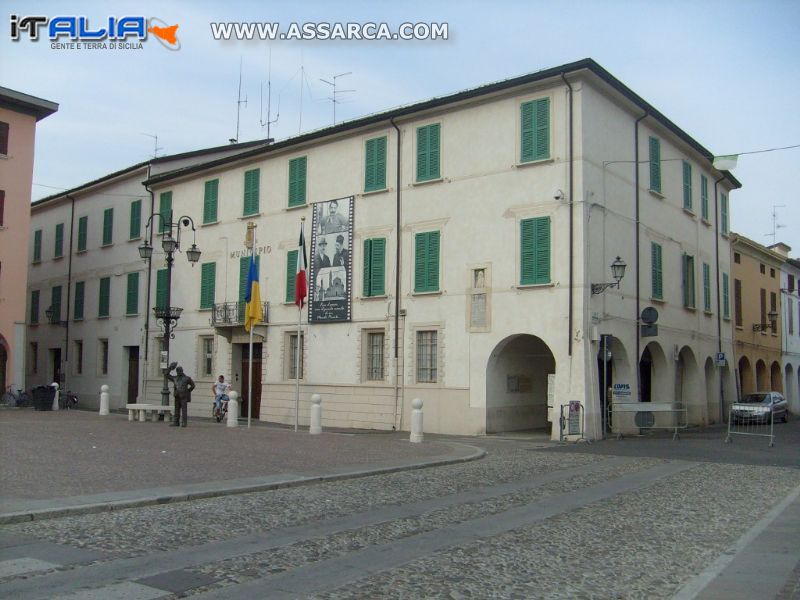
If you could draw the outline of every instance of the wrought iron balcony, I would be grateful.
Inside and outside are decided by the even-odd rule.
[[[243,301],[239,302],[216,303],[213,306],[211,321],[212,326],[217,327],[228,327],[243,326],[244,322],[246,303]],[[262,302],[263,319],[263,323],[269,323],[268,313],[269,302]]]

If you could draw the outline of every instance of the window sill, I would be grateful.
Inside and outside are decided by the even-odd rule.
[[[659,304],[665,304],[666,302],[663,298],[659,298],[653,297],[652,296],[648,299],[652,302]]]
[[[83,317],[73,317],[73,322],[82,322],[84,320]]]
[[[41,259],[37,260],[32,261],[31,265],[40,265],[41,263]]]
[[[214,309],[211,307],[200,307],[198,310],[198,312],[210,312]]]
[[[705,310],[703,311],[704,315],[709,317],[713,316],[713,312],[709,310]]]
[[[130,317],[131,318],[140,316],[138,312],[136,313],[126,313],[125,317],[128,318]]]
[[[375,195],[385,193],[391,191],[391,188],[386,187],[382,187],[384,188],[372,190],[366,191],[368,190],[364,190],[361,194],[362,197],[365,196]]]
[[[689,216],[693,219],[696,219],[696,212],[695,214],[691,208],[689,208],[683,207],[683,212]]]
[[[707,218],[703,217],[701,219],[702,224],[708,227],[711,227],[711,223],[710,222]]]
[[[548,283],[534,284],[517,284],[515,289],[532,289],[545,288],[554,287],[555,284],[552,282],[546,282]]]
[[[58,261],[63,260],[64,256],[62,255],[60,256],[54,256],[53,259],[54,261]]]
[[[723,320],[727,322],[731,322],[729,321],[731,320],[729,316],[723,316]],[[742,329],[739,327],[737,327],[737,329]]]
[[[98,315],[98,320],[106,320],[110,319],[110,316],[108,315]]]
[[[31,326],[37,326],[40,324],[37,322],[32,322],[28,324]]]
[[[736,324],[735,329],[739,331],[743,331],[744,329],[742,325],[737,325]],[[729,320],[728,318],[727,320]]]
[[[652,189],[648,189],[648,192],[653,196],[659,199],[664,200],[665,196],[660,192],[656,190]]]
[[[251,219],[260,217],[262,215],[261,211],[256,213],[249,214],[247,215],[243,215],[236,218],[239,220]]]
[[[697,308],[692,306],[683,306],[684,309],[691,312],[697,312]]]
[[[294,211],[300,209],[307,208],[309,205],[306,203],[302,203],[304,204],[300,204],[292,206],[288,206],[283,210],[288,211]]]
[[[410,294],[413,296],[433,296],[442,295],[442,290],[437,290],[435,291],[429,291],[421,292],[415,291]]]
[[[439,178],[428,179],[419,181],[415,181],[410,184],[413,187],[422,186],[430,184],[439,183],[444,181],[444,177],[437,177]]]
[[[109,248],[113,246],[113,241],[112,243],[104,244],[101,245],[101,248]]]
[[[521,161],[514,164],[514,168],[522,168],[530,166],[552,163],[554,162],[554,157],[547,157],[547,158],[531,160],[529,161]]]
[[[131,237],[126,241],[130,242],[134,242],[139,241],[143,238],[141,237],[143,236],[139,235],[135,237]]]
[[[721,232],[720,234],[722,238],[728,239],[729,237],[729,233],[727,232]]]
[[[375,300],[385,300],[389,297],[386,293],[381,295],[363,296],[361,296],[357,299],[362,300],[368,301]]]
[[[203,227],[207,227],[219,224],[219,220],[213,220],[215,221],[201,223],[200,225],[201,229]]]

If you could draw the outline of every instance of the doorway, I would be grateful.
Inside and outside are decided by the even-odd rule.
[[[61,348],[51,348],[50,351],[51,362],[52,382],[57,382],[60,387],[63,383],[62,363],[61,356]]]
[[[262,343],[253,343],[253,350],[252,372],[253,378],[252,391],[253,395],[252,400],[252,413],[251,418],[255,419],[259,419],[260,415],[260,408],[262,384]],[[241,370],[242,376],[240,417],[248,417],[249,402],[248,401],[249,379],[249,369],[250,365],[249,356],[249,345],[241,344]]]
[[[127,347],[128,355],[128,372],[127,395],[127,402],[132,404],[137,402],[137,400],[139,389],[139,346]]]

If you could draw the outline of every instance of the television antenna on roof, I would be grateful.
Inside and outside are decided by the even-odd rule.
[[[337,94],[352,93],[357,90],[351,89],[341,90],[337,89],[337,79],[345,76],[352,75],[352,72],[347,72],[332,76],[332,81],[330,81],[320,78],[320,81],[332,87],[332,96],[327,98],[332,102],[333,108],[333,124],[336,125],[336,105],[342,102],[337,98]]]
[[[243,101],[241,98],[242,74],[242,59],[240,56],[239,84],[238,85],[237,110],[236,133],[235,137],[228,140],[232,143],[238,143],[239,139],[240,121],[240,110],[242,104],[247,105],[247,96]]]
[[[152,158],[157,158],[158,151],[165,149],[158,146],[158,138],[157,134],[139,133],[142,135],[152,138],[154,141],[154,145]]]
[[[772,210],[772,232],[764,235],[770,237],[771,235],[773,244],[777,243],[776,242],[777,234],[777,230],[781,228],[785,228],[786,226],[778,223],[777,208],[782,208],[786,205],[773,205]]]
[[[270,47],[269,58],[268,80],[267,84],[268,90],[268,96],[267,117],[265,122],[263,118],[263,91],[264,83],[261,84],[260,115],[259,121],[262,128],[267,127],[267,143],[271,143],[272,139],[270,133],[271,125],[272,125],[278,122],[280,110],[280,93],[278,96],[278,102],[277,113],[274,120],[271,117],[271,49]]]

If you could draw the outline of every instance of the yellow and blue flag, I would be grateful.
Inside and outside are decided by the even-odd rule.
[[[245,329],[249,332],[252,327],[263,321],[263,313],[260,295],[258,268],[254,256],[251,255],[247,281],[245,300],[246,302],[244,323]]]

